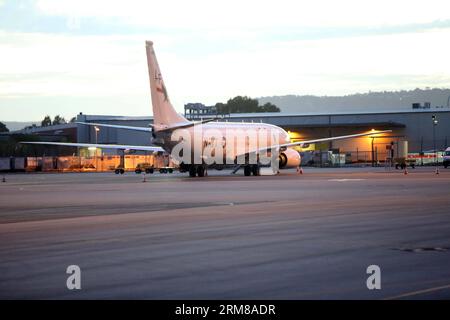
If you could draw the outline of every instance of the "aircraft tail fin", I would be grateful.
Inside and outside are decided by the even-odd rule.
[[[181,125],[191,123],[185,118],[176,112],[170,101],[155,54],[152,41],[146,41],[146,48],[150,85],[152,104],[153,108],[154,124],[153,124],[155,131],[167,129]]]

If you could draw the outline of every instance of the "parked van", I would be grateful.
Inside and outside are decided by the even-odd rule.
[[[450,147],[448,147],[445,151],[443,157],[443,164],[446,169],[449,165],[450,167]]]

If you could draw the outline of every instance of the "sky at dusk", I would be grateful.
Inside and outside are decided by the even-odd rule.
[[[181,112],[185,103],[192,102],[214,104],[238,95],[255,97],[292,94],[339,95],[361,92],[435,87],[450,88],[450,1],[423,1],[264,1],[166,1],[0,0],[0,121],[41,120],[45,114],[60,114],[68,119],[79,113],[117,115],[151,115],[151,108],[144,40],[152,40],[172,103]]]

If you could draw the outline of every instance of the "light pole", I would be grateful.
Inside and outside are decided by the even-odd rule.
[[[98,133],[100,130],[100,128],[96,126],[94,126],[95,132],[95,140],[96,146],[98,143]],[[97,147],[95,149],[95,157],[96,171],[98,171],[98,162],[97,151]]]
[[[437,157],[436,138],[436,134],[435,133],[437,124],[438,126],[438,121],[436,115],[432,115],[433,129],[433,136],[434,154],[436,170],[435,173],[438,174],[439,174],[438,160]]]
[[[95,142],[97,145],[98,141],[98,132],[100,131],[99,127],[95,126],[94,125],[95,133],[95,140],[96,138]]]
[[[371,139],[371,163],[372,167],[375,167],[375,153],[374,146],[375,134],[369,136]],[[375,129],[371,129],[371,132],[375,133]]]
[[[371,157],[372,167],[375,167],[375,156],[374,145],[374,141],[375,137],[373,136],[371,136]]]

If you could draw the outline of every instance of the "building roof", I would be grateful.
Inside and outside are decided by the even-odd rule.
[[[279,113],[275,112],[261,113],[238,113],[226,115],[223,119],[225,120],[229,119],[262,118],[279,118],[333,116],[347,116],[382,115],[405,114],[415,114],[450,113],[450,108],[434,108],[430,109],[413,109],[393,110],[383,111],[377,110],[348,112],[350,111],[335,112],[301,113]],[[35,127],[8,132],[2,134],[6,135],[11,134],[38,134],[47,133],[57,135],[59,130],[66,130],[72,128],[77,128],[78,123],[68,123],[64,124],[43,127]],[[347,126],[351,125],[362,126],[381,125],[403,127],[403,123],[382,120],[378,121],[358,121],[355,122],[351,121],[345,121],[341,123],[334,122],[331,124],[312,123],[306,122],[298,123],[299,126],[305,127],[309,126],[316,127],[323,125],[330,126]],[[144,121],[153,122],[153,116],[128,116],[106,115],[83,115],[86,122],[107,121]],[[290,126],[294,125],[291,122]]]
[[[414,113],[435,113],[450,112],[450,108],[437,108],[435,109],[405,109],[389,110],[385,110],[353,111],[342,111],[322,112],[288,113],[278,112],[256,113],[240,113],[230,114],[230,118],[235,117],[239,118],[248,117],[282,117],[305,116],[323,116],[350,115],[360,115],[383,114],[398,114],[405,113],[409,114]]]
[[[439,113],[450,112],[450,108],[444,108],[420,109],[406,109],[388,110],[350,111],[317,112],[295,113],[272,112],[260,113],[233,113],[225,116],[224,118],[259,118],[282,117],[292,117],[315,116],[321,116],[354,115],[396,114],[403,114],[430,113]],[[103,115],[83,115],[86,117],[86,121],[134,121],[145,120],[152,121],[154,116],[125,116]]]
[[[66,130],[72,128],[77,128],[77,124],[75,123],[63,123],[65,124],[54,125],[42,127],[39,126],[26,128],[9,132],[6,134],[27,134],[46,133],[50,133],[55,135],[58,134],[58,131]]]

